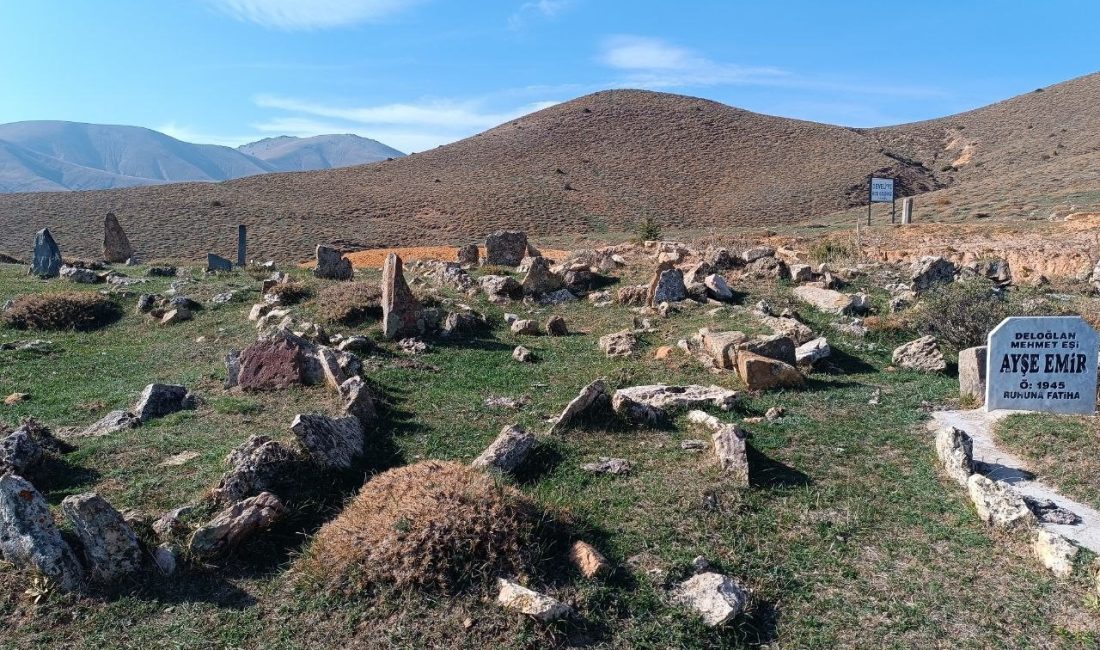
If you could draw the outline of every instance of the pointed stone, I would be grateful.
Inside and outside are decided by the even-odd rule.
[[[472,467],[483,469],[488,468],[497,470],[501,472],[512,472],[522,464],[536,444],[536,437],[521,427],[514,425],[503,428],[500,434],[481,455],[471,463]]]
[[[105,261],[112,263],[122,263],[131,258],[134,252],[127,236],[113,213],[107,213],[104,225],[104,232],[103,255]]]
[[[46,501],[33,485],[18,475],[9,472],[0,476],[0,557],[19,568],[34,569],[56,582],[65,591],[76,591],[81,589],[84,579],[83,570],[71,548],[63,538],[54,521]]]
[[[59,276],[62,260],[60,249],[47,227],[37,232],[35,238],[33,256],[31,264],[30,274],[45,278],[50,278]]]
[[[358,418],[354,417],[332,418],[318,414],[300,414],[295,417],[290,428],[314,462],[323,467],[341,470],[352,468],[355,461],[364,454],[364,438],[363,429]]]
[[[420,333],[417,325],[420,309],[419,302],[412,293],[404,278],[402,260],[396,253],[389,253],[385,260],[382,273],[382,327],[385,338],[394,339],[406,336],[415,336]]]
[[[282,517],[286,512],[286,508],[276,496],[268,492],[263,492],[258,495],[237,503],[223,511],[207,524],[195,531],[190,541],[189,546],[192,554],[198,557],[213,557],[226,553],[257,533],[268,528]]]
[[[573,420],[589,412],[594,408],[607,408],[611,404],[605,381],[599,378],[583,388],[575,398],[569,402],[549,431],[550,435],[562,433],[569,427]]]

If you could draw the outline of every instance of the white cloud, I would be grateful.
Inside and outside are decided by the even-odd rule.
[[[189,143],[202,144],[213,144],[234,147],[255,141],[263,136],[251,135],[224,135],[212,134],[171,121],[151,128],[172,137]]]
[[[526,26],[529,16],[540,16],[546,18],[554,18],[572,5],[572,0],[534,0],[522,4],[508,19],[508,25],[511,30],[519,30]]]
[[[252,126],[264,132],[304,136],[332,133],[350,132],[375,139],[407,152],[421,151],[455,141],[537,110],[553,105],[558,102],[537,102],[502,111],[485,109],[480,100],[436,100],[417,103],[398,103],[368,106],[340,106],[311,101],[262,94],[253,99],[258,107],[284,111],[293,115],[275,117]]]
[[[415,4],[421,0],[204,0],[207,4],[240,21],[253,23],[266,27],[288,30],[317,29],[332,28],[379,20]]]
[[[745,84],[767,84],[787,76],[787,72],[771,67],[753,67],[713,61],[688,48],[677,46],[661,39],[626,35],[610,37],[604,41],[599,60],[606,65],[625,72],[627,77],[615,84],[651,88]]]

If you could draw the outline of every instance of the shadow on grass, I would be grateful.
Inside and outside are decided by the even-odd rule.
[[[774,460],[766,456],[751,445],[746,445],[746,453],[750,470],[750,486],[761,488],[774,488],[801,487],[809,485],[812,481],[806,474],[779,461]]]
[[[876,368],[872,365],[861,359],[834,347],[828,359],[825,368],[828,374],[868,374],[876,372]]]
[[[527,458],[513,473],[516,482],[522,485],[528,485],[535,484],[554,471],[560,464],[564,458],[560,450],[556,448],[553,441],[544,441],[536,446]]]
[[[819,379],[811,376],[806,378],[802,392],[809,393],[828,392],[845,388],[853,388],[865,385],[855,381],[841,381],[833,379],[827,380]]]

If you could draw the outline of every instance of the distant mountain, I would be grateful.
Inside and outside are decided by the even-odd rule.
[[[247,145],[240,150],[225,146],[188,143],[150,129],[130,126],[90,124],[60,121],[27,121],[0,125],[0,193],[108,189],[191,181],[221,181],[273,172],[314,170],[360,164],[402,156],[400,152],[375,141],[352,135],[319,136],[314,138],[271,138]]]
[[[323,135],[306,138],[284,136],[269,138],[241,146],[237,150],[273,165],[279,171],[309,171],[344,167],[402,157],[403,153],[378,141],[351,134],[337,135]]]

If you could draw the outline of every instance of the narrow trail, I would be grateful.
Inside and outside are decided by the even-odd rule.
[[[992,429],[997,421],[1020,411],[1001,410],[989,412],[982,408],[971,410],[945,411],[934,412],[928,428],[933,431],[946,426],[953,426],[966,432],[973,440],[973,461],[983,464],[982,471],[988,478],[1005,482],[1027,497],[1049,500],[1080,517],[1080,522],[1072,525],[1045,523],[1040,524],[1043,528],[1055,532],[1096,553],[1100,553],[1100,511],[1061,494],[1053,487],[1033,478],[1033,474],[1027,470],[1025,461],[998,446],[992,434]]]

